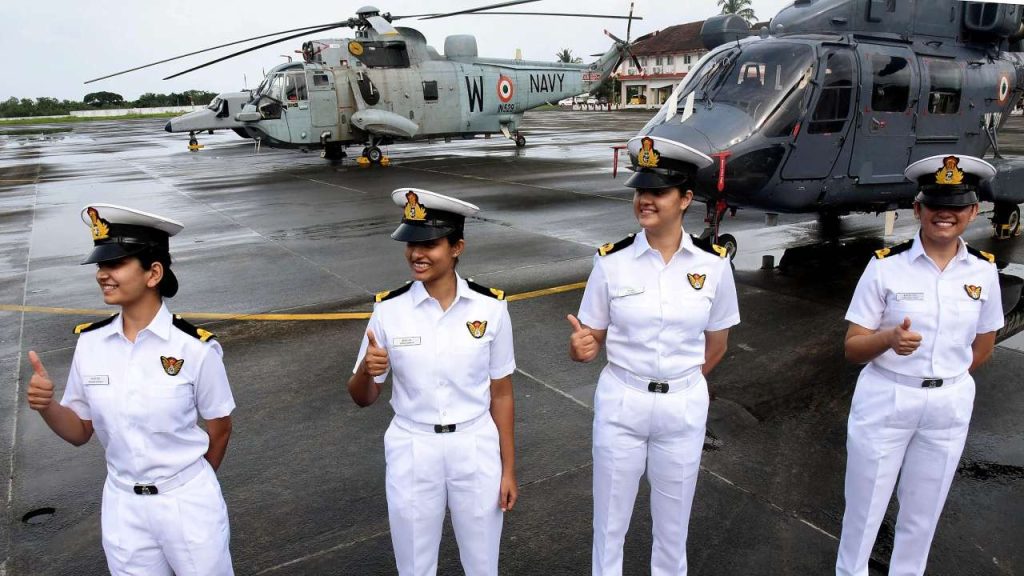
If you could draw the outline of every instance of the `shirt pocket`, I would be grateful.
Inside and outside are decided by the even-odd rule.
[[[185,429],[193,425],[196,420],[196,406],[193,386],[189,384],[179,384],[177,385],[153,385],[140,394],[139,398],[142,403],[141,422],[143,427],[154,432],[170,433]]]
[[[956,316],[956,320],[955,324],[957,331],[965,345],[971,345],[976,337],[978,322],[980,317],[984,299],[962,301],[955,302],[954,309]]]
[[[458,376],[463,376],[470,382],[477,381],[482,377],[490,379],[490,347],[492,339],[486,336],[480,339],[470,338],[459,338],[452,346],[450,353],[451,361],[446,372],[450,376],[454,376],[456,380],[463,380]]]
[[[113,426],[116,418],[117,409],[116,402],[116,396],[113,391],[112,386],[108,385],[88,385],[84,386],[86,399],[89,405],[92,425],[95,430],[108,430]]]

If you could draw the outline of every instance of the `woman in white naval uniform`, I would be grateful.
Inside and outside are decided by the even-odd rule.
[[[965,443],[975,395],[975,383],[970,373],[991,357],[996,332],[1003,324],[1000,289],[993,256],[966,246],[960,236],[978,213],[977,184],[994,176],[996,170],[984,160],[963,156],[933,156],[908,166],[906,176],[921,183],[913,208],[921,227],[914,240],[878,251],[860,278],[846,317],[850,324],[845,340],[846,357],[854,362],[867,364],[858,377],[848,424],[848,459],[845,484],[846,507],[836,569],[837,576],[867,576],[870,553],[898,477],[899,506],[889,576],[923,575],[933,535]]]
[[[184,227],[176,221],[132,209],[96,203],[81,212],[92,233],[95,248],[83,264],[97,263],[96,277],[106,304],[120,306],[120,313],[105,320],[76,327],[79,338],[61,403],[53,403],[54,386],[36,352],[28,353],[34,370],[28,389],[28,401],[56,434],[75,446],[85,444],[95,433],[104,447],[108,472],[101,505],[102,542],[110,571],[113,575],[164,576],[217,576],[233,574],[226,507],[215,472],[224,458],[231,430],[231,413],[235,406],[223,364],[221,347],[209,333],[171,315],[162,301],[176,294],[179,283],[170,268],[169,239]],[[207,432],[197,425],[198,415],[206,420]]]
[[[496,576],[503,514],[514,506],[518,494],[514,469],[514,410],[511,375],[515,368],[512,329],[503,292],[462,280],[454,268],[465,247],[463,235],[465,217],[477,213],[476,206],[429,191],[409,188],[396,190],[392,196],[397,205],[404,206],[402,222],[391,237],[406,244],[405,255],[415,280],[394,291],[379,293],[348,388],[353,400],[362,407],[376,402],[389,370],[393,372],[392,407],[396,413],[385,435],[386,489],[392,538],[398,570],[402,576],[436,575],[439,546],[446,506],[450,511],[463,569],[467,576]]]
[[[635,173],[625,184],[636,189],[632,209],[643,231],[599,250],[580,306],[579,319],[567,317],[573,329],[570,341],[570,356],[577,361],[592,361],[605,344],[608,362],[597,383],[593,429],[594,499],[592,569],[594,576],[622,575],[623,547],[641,476],[646,472],[650,486],[653,529],[652,576],[685,575],[688,524],[704,440],[709,398],[706,377],[726,353],[729,328],[739,322],[736,292],[730,262],[723,248],[691,238],[682,228],[682,217],[694,195],[686,187],[698,168],[709,165],[712,159],[673,141],[643,137],[628,142]]]

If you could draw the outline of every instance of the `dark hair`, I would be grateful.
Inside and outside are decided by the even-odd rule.
[[[139,261],[144,270],[149,270],[155,262],[161,263],[164,269],[164,275],[158,287],[160,296],[168,298],[172,297],[178,292],[178,283],[176,278],[171,269],[171,255],[165,251],[156,249],[151,247],[148,247],[141,252],[134,255]]]

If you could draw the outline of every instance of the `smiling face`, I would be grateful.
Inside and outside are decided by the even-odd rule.
[[[678,186],[658,189],[646,189],[640,188],[635,191],[633,202],[634,214],[642,228],[651,232],[657,232],[666,231],[674,227],[678,228],[681,224],[683,214],[694,198],[691,190],[682,191]]]
[[[135,257],[128,257],[117,260],[97,263],[96,279],[101,289],[104,301],[107,305],[117,305],[124,306],[133,304],[141,300],[151,291],[158,291],[158,286],[163,275],[163,266],[158,262],[154,263],[148,270],[143,268],[139,259]]]
[[[465,244],[464,240],[460,239],[453,244],[452,245],[447,237],[423,242],[410,242],[406,244],[405,255],[414,279],[427,284],[454,272],[456,261],[463,251]]]
[[[954,241],[963,234],[966,228],[976,217],[979,209],[977,204],[960,207],[931,206],[917,202],[914,206],[914,213],[921,223],[921,237],[935,243],[945,243]]]

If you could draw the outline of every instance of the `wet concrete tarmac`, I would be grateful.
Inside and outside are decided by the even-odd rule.
[[[515,294],[585,281],[595,247],[634,232],[629,190],[611,176],[611,148],[637,132],[646,114],[546,111],[527,115],[528,148],[519,151],[502,138],[391,146],[392,167],[364,169],[293,151],[261,150],[231,134],[201,137],[206,149],[189,154],[185,139],[164,134],[161,121],[75,124],[70,132],[0,135],[0,305],[102,309],[91,267],[78,265],[90,242],[77,213],[88,201],[126,204],[182,220],[187,228],[171,243],[182,291],[168,304],[175,312],[232,313],[368,311],[371,293],[400,285],[408,277],[400,245],[387,238],[399,217],[388,196],[393,188],[409,185],[445,192],[477,204],[483,211],[467,227],[461,274]],[[829,574],[832,570],[842,514],[846,419],[858,369],[842,360],[843,316],[857,277],[875,245],[912,236],[913,216],[903,212],[894,237],[882,239],[882,218],[864,214],[843,219],[844,249],[820,248],[813,216],[781,216],[777,227],[765,228],[763,214],[742,210],[724,225],[740,242],[736,273],[743,323],[731,332],[729,353],[710,379],[715,394],[688,546],[692,575]],[[202,323],[221,340],[238,407],[229,454],[219,474],[232,521],[232,549],[238,574],[394,574],[386,512],[382,436],[392,413],[385,402],[359,410],[344,391],[365,321],[276,322],[225,320]],[[510,308],[516,333],[517,470],[522,499],[504,523],[501,572],[515,575],[589,573],[592,397],[601,362],[577,365],[566,358],[567,314],[578,309],[580,290],[512,301]],[[60,390],[76,343],[70,328],[95,316],[6,310],[0,313],[0,476],[6,479],[0,528],[0,575],[106,573],[99,537],[99,500],[105,469],[97,441],[77,449],[60,441],[24,403],[28,349],[38,350]],[[932,549],[929,575],[1002,575],[1024,573],[1024,420],[1020,373],[1024,367],[1024,335],[1000,343],[991,362],[976,375],[978,389],[971,434]],[[626,546],[626,574],[645,574],[651,545],[647,493],[642,486]],[[987,220],[980,218],[966,233],[970,243],[1016,265],[1024,265],[1022,243],[990,241]],[[884,574],[893,534],[895,502],[877,540],[873,573]],[[461,573],[450,528],[442,546],[440,574]],[[763,255],[782,256],[798,246],[803,253],[783,269],[760,270]],[[684,220],[688,232],[700,232],[703,210],[697,207]]]

